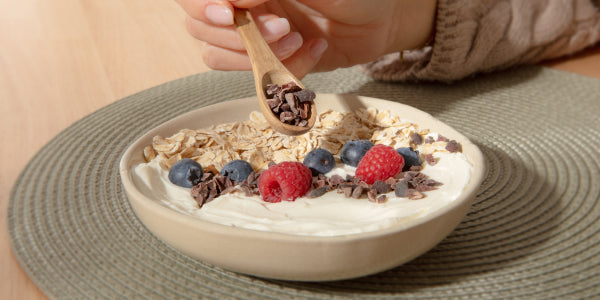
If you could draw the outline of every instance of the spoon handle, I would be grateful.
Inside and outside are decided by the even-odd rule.
[[[255,74],[257,79],[262,77],[267,73],[276,70],[285,70],[286,73],[289,73],[285,67],[275,55],[261,34],[249,10],[236,8],[234,12],[234,17],[236,29],[242,40],[249,56],[253,71]],[[295,83],[301,83],[296,78]]]

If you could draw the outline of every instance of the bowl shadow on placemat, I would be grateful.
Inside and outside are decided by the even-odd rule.
[[[509,265],[519,265],[529,255],[536,252],[551,237],[560,219],[559,191],[553,191],[546,195],[535,192],[542,190],[550,184],[532,170],[528,168],[502,151],[478,144],[482,151],[491,170],[484,181],[469,213],[460,225],[442,242],[425,254],[399,267],[376,274],[356,279],[316,283],[269,280],[280,285],[301,289],[319,290],[336,293],[410,293],[425,289],[451,285],[456,282],[484,277]],[[512,168],[509,174],[496,171],[505,168]],[[520,185],[518,181],[527,177],[526,185]]]

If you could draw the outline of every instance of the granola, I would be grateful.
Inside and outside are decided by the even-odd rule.
[[[237,159],[247,160],[257,172],[265,170],[270,162],[302,161],[307,153],[316,148],[324,148],[336,156],[347,141],[355,139],[365,139],[377,144],[384,144],[395,148],[406,147],[418,148],[421,155],[425,157],[436,152],[460,151],[460,145],[443,137],[436,139],[424,138],[431,132],[427,129],[422,129],[416,124],[402,120],[397,116],[393,116],[390,111],[367,108],[349,112],[340,112],[329,110],[320,113],[313,128],[302,136],[288,136],[274,131],[259,111],[251,112],[248,120],[221,124],[201,129],[183,129],[169,137],[154,136],[152,144],[145,148],[143,153],[147,162],[158,157],[162,167],[168,169],[177,161],[184,158],[192,158],[203,166],[212,166],[219,170],[228,162]]]

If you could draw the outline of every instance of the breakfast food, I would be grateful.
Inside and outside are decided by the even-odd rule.
[[[472,168],[460,150],[460,144],[384,111],[370,108],[344,113],[329,110],[319,114],[314,128],[304,135],[295,137],[281,135],[270,128],[260,113],[252,112],[248,121],[222,124],[205,129],[184,129],[169,138],[155,137],[152,144],[144,150],[145,163],[135,166],[133,172],[134,182],[147,196],[179,211],[208,221],[237,227],[304,235],[341,235],[370,231],[406,223],[433,212],[456,199],[469,180]],[[190,189],[165,179],[184,159],[191,159],[204,167],[201,180]],[[195,174],[183,168],[183,174]]]

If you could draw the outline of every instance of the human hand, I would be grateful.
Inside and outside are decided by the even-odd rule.
[[[342,67],[347,67],[371,61],[384,54],[421,47],[428,40],[433,29],[436,1],[386,0],[371,1],[357,0],[326,1],[320,0],[285,1],[249,0],[229,1],[225,0],[176,0],[187,14],[186,25],[191,35],[205,43],[201,51],[205,64],[213,70],[251,70],[251,65],[242,42],[233,25],[233,7],[249,8],[260,30],[276,56],[300,79],[310,72],[331,70]]]

